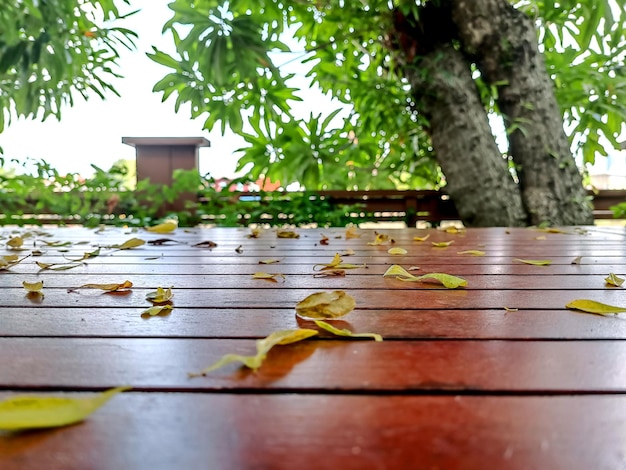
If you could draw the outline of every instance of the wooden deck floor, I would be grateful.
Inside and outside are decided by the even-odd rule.
[[[56,228],[24,238],[24,251],[14,252],[5,245],[10,238],[28,230],[2,231],[0,255],[39,253],[0,273],[0,400],[22,393],[83,396],[125,384],[134,388],[115,397],[80,425],[15,434],[0,432],[0,469],[317,469],[438,469],[626,469],[626,314],[601,317],[564,308],[573,299],[588,299],[626,308],[625,288],[605,285],[607,274],[626,275],[626,229],[590,227],[559,234],[531,229],[472,229],[460,234],[414,229],[384,231],[396,242],[375,246],[373,230],[356,230],[360,237],[347,239],[345,229],[298,230],[299,239],[278,238],[274,230],[263,230],[258,238],[248,238],[249,229],[180,229],[169,235],[111,229],[98,232],[81,228]],[[188,377],[228,353],[254,354],[256,340],[278,330],[317,327],[295,315],[295,304],[314,292],[344,290],[356,299],[356,309],[332,324],[358,332],[375,332],[385,337],[383,342],[334,337],[325,331],[315,338],[273,349],[256,373],[232,363],[197,379]],[[418,268],[413,275],[442,272],[466,278],[468,286],[453,290],[434,284],[404,282],[382,276],[391,264]],[[336,277],[314,277],[313,266],[348,250],[354,250],[343,262],[367,265]],[[150,306],[146,293],[173,286],[173,310],[169,314],[146,318],[140,313]],[[123,294],[89,289],[67,292],[86,283],[121,283],[129,279],[134,287]],[[66,263],[100,247],[100,253],[69,270],[40,269],[36,263]],[[168,237],[177,243],[149,244],[127,250],[104,248],[137,237],[148,242]],[[21,282],[44,281],[43,297],[28,295]],[[284,274],[284,283],[251,278],[258,271]],[[515,259],[551,260],[550,266],[527,265]],[[389,255],[390,247],[405,247],[407,255]],[[454,241],[448,248],[435,248],[431,242]],[[484,257],[458,253],[466,250],[483,250]],[[208,241],[218,244],[210,249],[192,245]],[[428,234],[431,238],[420,243],[413,238]],[[50,242],[72,242],[62,247]]]

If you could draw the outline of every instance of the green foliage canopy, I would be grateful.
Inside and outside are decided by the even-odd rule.
[[[134,13],[121,14],[114,0],[20,0],[15,2],[4,2],[0,11],[0,133],[9,122],[12,115],[44,119],[52,115],[60,118],[63,106],[73,104],[73,95],[75,91],[87,99],[91,91],[103,99],[107,92],[117,93],[111,82],[120,76],[115,69],[120,47],[133,48],[136,33],[113,24]],[[126,5],[130,0],[123,0]]]
[[[172,70],[153,89],[163,93],[163,100],[175,95],[177,110],[183,102],[191,104],[192,118],[204,117],[204,127],[210,130],[219,123],[223,132],[227,126],[248,142],[238,168],[251,164],[250,176],[255,179],[264,175],[285,184],[298,181],[308,189],[342,188],[426,188],[440,185],[441,179],[426,130],[428,124],[417,110],[405,78],[394,66],[388,47],[388,35],[392,28],[392,10],[418,15],[420,5],[428,1],[374,0],[357,2],[338,0],[284,2],[269,0],[176,0],[169,6],[175,13],[164,29],[173,33],[175,55],[156,49],[149,57]],[[613,0],[559,1],[524,0],[511,3],[535,17],[539,39],[573,148],[583,154],[585,162],[593,162],[597,152],[605,156],[610,148],[619,148],[618,140],[626,114],[626,6]],[[305,75],[324,92],[332,95],[349,114],[339,120],[340,110],[302,119],[294,116],[292,104],[302,99],[286,66],[295,56],[301,55],[308,67]],[[493,90],[483,85],[477,73],[476,79],[485,107],[497,114]],[[522,131],[525,123],[512,124]]]

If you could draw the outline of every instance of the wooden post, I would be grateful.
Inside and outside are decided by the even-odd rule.
[[[178,169],[194,170],[198,168],[198,147],[210,147],[210,143],[205,137],[123,137],[121,142],[136,147],[136,168],[137,182],[147,178],[153,183],[168,185],[173,184],[173,170]],[[184,209],[185,201],[195,199],[195,193],[190,192],[166,207],[161,208],[162,215],[168,211],[178,211]]]

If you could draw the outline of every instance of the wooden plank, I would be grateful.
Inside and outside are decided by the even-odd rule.
[[[335,468],[360,470],[366,468],[405,469],[418,461],[420,468],[510,469],[561,468],[573,470],[625,468],[626,396],[510,397],[352,396],[286,395],[208,395],[171,393],[147,394],[127,392],[115,398],[82,424],[63,429],[0,437],[0,467],[27,470],[46,469],[150,468],[155,470],[211,468],[215,470],[253,468],[291,469]]]
[[[295,319],[293,309],[247,309],[243,315],[238,315],[231,309],[220,309],[176,307],[169,315],[146,318],[141,316],[142,308],[119,307],[114,309],[94,307],[86,308],[57,308],[4,307],[0,312],[0,337],[138,337],[165,338],[169,337],[208,338],[262,338],[274,331],[293,328],[297,325],[315,328],[311,323]],[[356,310],[346,317],[343,325],[357,332],[377,332],[387,339],[567,339],[626,339],[626,322],[617,319],[579,313],[569,310],[521,310],[509,313],[503,309],[489,310]]]
[[[590,299],[612,305],[626,305],[626,290],[622,289],[522,291],[499,289],[480,290],[458,289],[448,289],[431,284],[402,283],[408,285],[405,289],[395,289],[391,296],[388,289],[351,289],[347,290],[356,300],[357,305],[363,309],[407,309],[412,310],[429,309],[501,309],[505,307],[528,309],[564,309],[569,302],[576,299]],[[228,308],[235,309],[260,308],[294,308],[297,303],[319,290],[315,289],[276,288],[272,289],[222,289],[216,290],[175,287],[173,303],[179,307]],[[2,301],[6,307],[28,306],[43,308],[48,306],[63,307],[147,307],[151,305],[146,299],[146,293],[153,291],[154,287],[145,288],[135,287],[131,290],[108,293],[92,292],[77,292],[69,293],[64,289],[46,289],[44,297],[29,297],[23,288],[7,288],[2,291],[6,298]],[[326,290],[334,290],[331,283]],[[397,283],[402,281],[390,280]]]
[[[396,392],[515,393],[626,393],[626,344],[622,341],[501,341],[497,340],[391,341],[310,340],[273,349],[262,367],[255,373],[232,364],[200,378],[190,379],[187,374],[205,368],[227,353],[250,355],[255,353],[254,340],[191,339],[45,338],[0,338],[0,357],[12,366],[0,369],[0,383],[4,389],[95,389],[128,384],[140,390],[213,391],[236,390],[271,390],[277,392],[343,392],[362,393]]]

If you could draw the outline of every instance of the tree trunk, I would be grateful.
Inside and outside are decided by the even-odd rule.
[[[519,190],[508,170],[508,166],[497,147],[491,132],[486,112],[481,102],[468,64],[463,55],[450,44],[442,44],[423,56],[416,65],[406,67],[405,72],[420,109],[429,120],[432,143],[439,163],[446,177],[446,189],[454,201],[458,212],[465,224],[469,226],[518,226],[527,224]]]
[[[509,131],[509,142],[510,152],[516,165],[524,204],[532,224],[549,223],[553,225],[593,224],[592,210],[582,183],[582,178],[571,153],[569,143],[563,129],[562,115],[556,102],[552,82],[547,72],[543,58],[537,48],[537,34],[532,19],[513,7],[507,0],[451,0],[452,18],[457,28],[463,49],[475,59],[485,81],[492,86],[498,86],[497,102]]]

